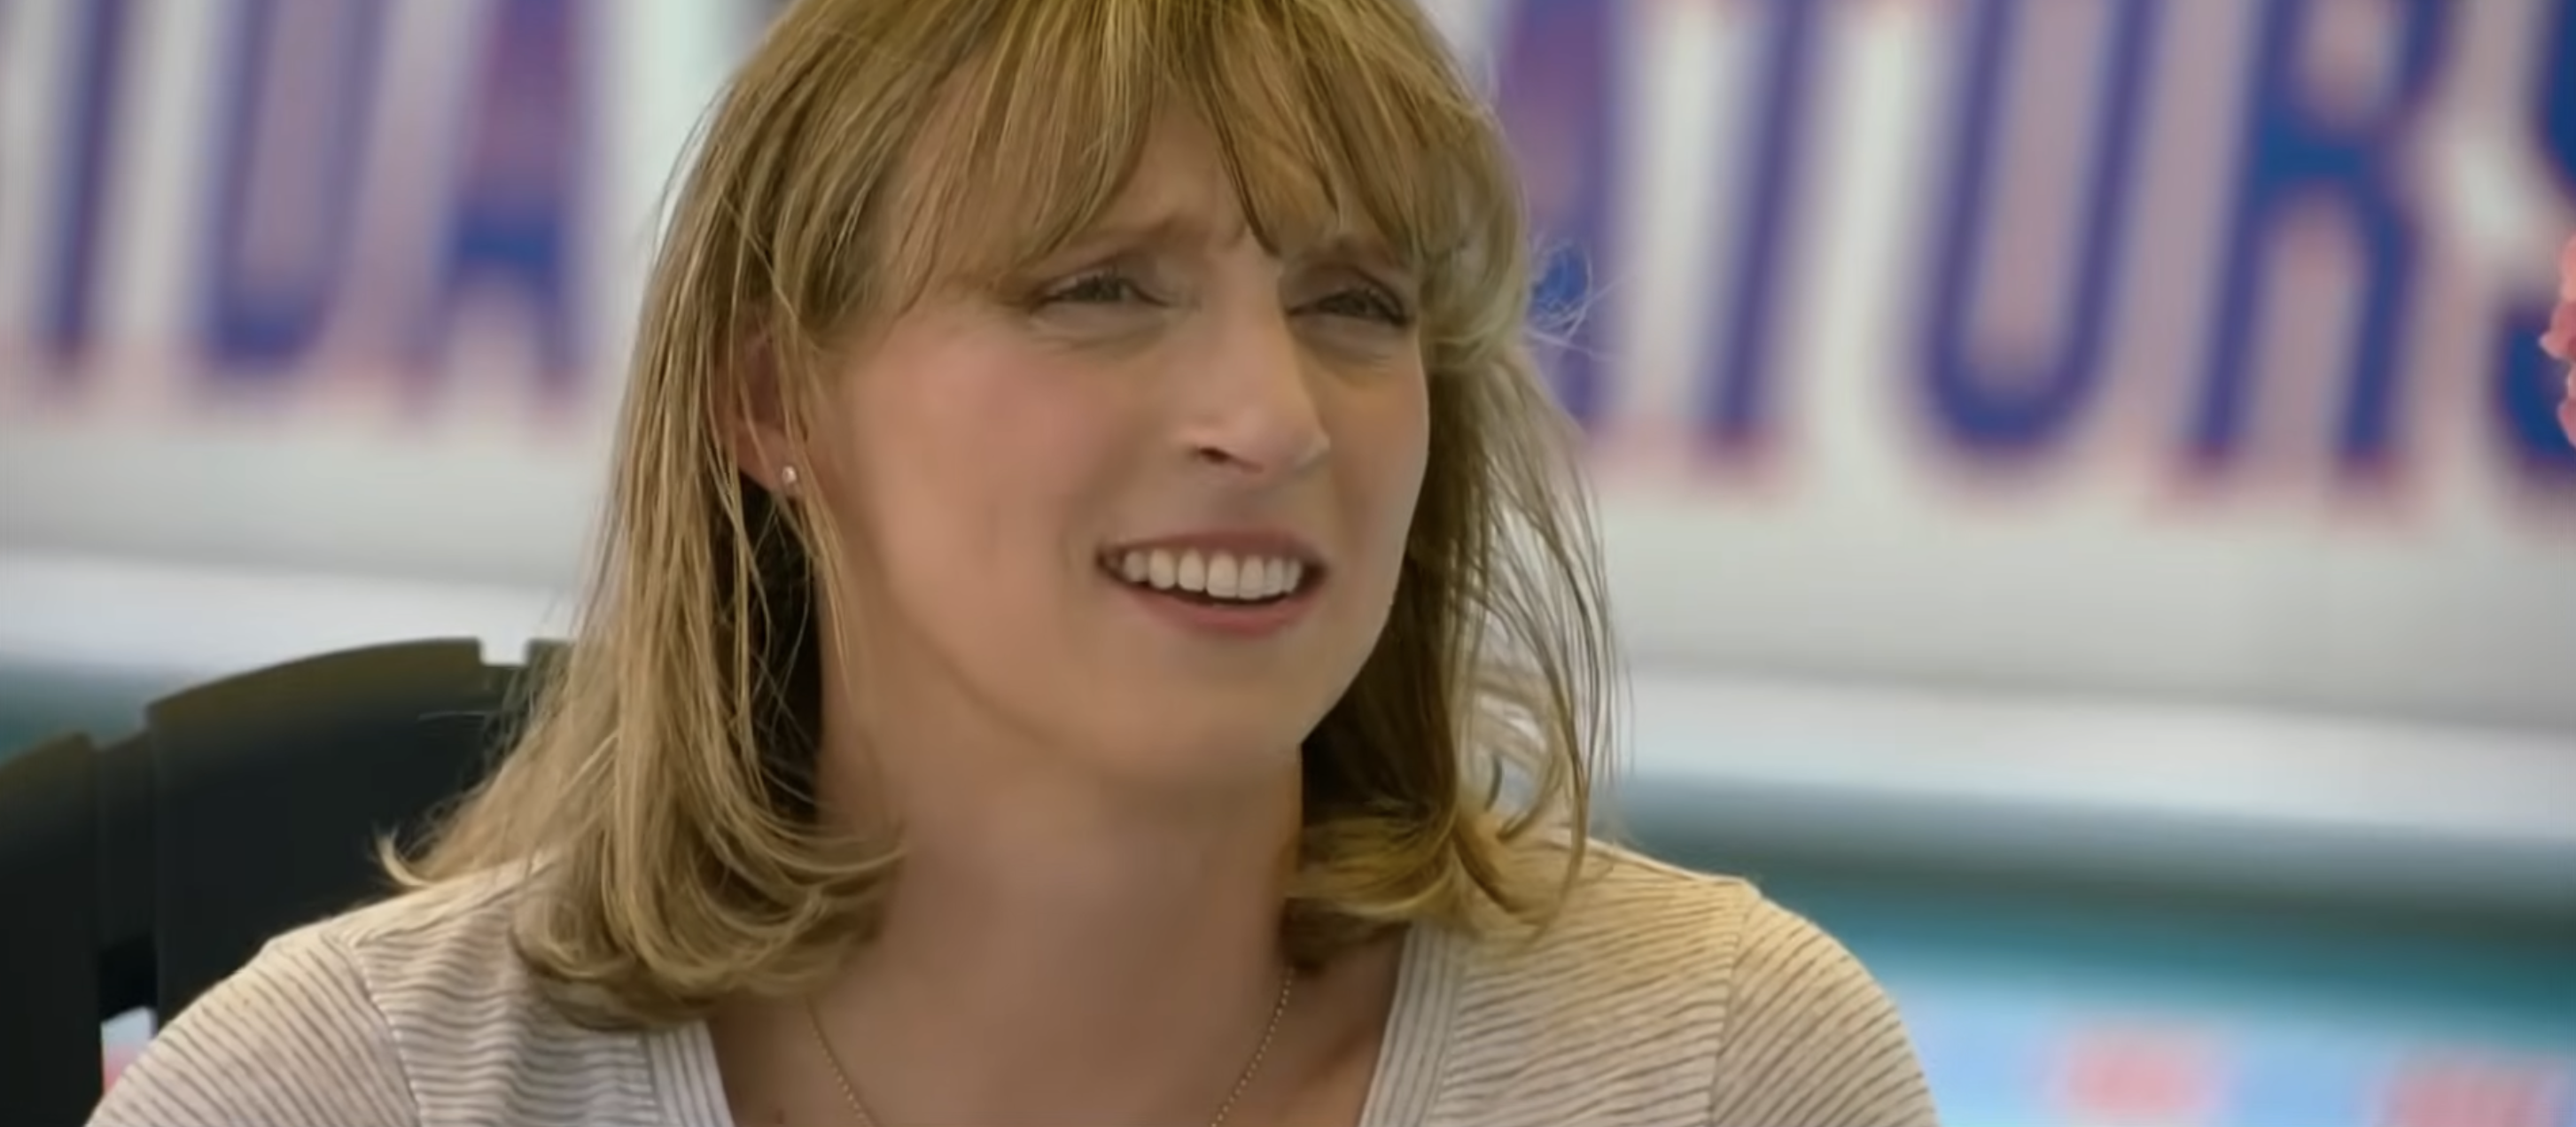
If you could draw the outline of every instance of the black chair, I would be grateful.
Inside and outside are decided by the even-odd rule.
[[[81,740],[52,742],[0,765],[0,899],[19,920],[0,932],[0,1046],[0,1124],[79,1123],[100,1096],[99,1024],[118,1013],[147,1006],[164,1022],[245,962],[272,936],[363,902],[383,892],[373,848],[383,834],[408,835],[479,778],[516,717],[521,668],[485,665],[478,642],[458,640],[404,643],[323,655],[194,687],[147,706],[143,731],[100,750]]]
[[[100,977],[95,971],[102,945],[96,886],[101,866],[97,826],[99,754],[87,738],[72,736],[53,739],[0,761],[0,909],[7,917],[0,925],[0,1123],[46,1125],[82,1122],[102,1092],[100,1024],[111,1014],[99,1001]]]

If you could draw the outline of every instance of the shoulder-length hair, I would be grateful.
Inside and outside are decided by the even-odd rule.
[[[793,426],[810,413],[852,327],[895,314],[953,272],[1030,263],[1083,232],[1119,193],[1159,115],[1195,112],[1213,132],[1256,230],[1356,223],[1417,276],[1431,415],[1428,468],[1388,625],[1355,681],[1303,746],[1303,868],[1282,926],[1293,956],[1310,961],[1399,924],[1477,926],[1489,907],[1541,923],[1578,877],[1598,755],[1607,748],[1612,656],[1598,553],[1572,427],[1551,400],[1529,352],[1530,254],[1515,175],[1498,126],[1412,0],[803,0],[785,14],[734,78],[700,135],[651,276],[620,427],[604,535],[582,622],[509,754],[415,857],[387,857],[398,883],[416,889],[524,865],[518,949],[554,1001],[591,1024],[639,1025],[688,1020],[729,995],[808,989],[872,923],[901,843],[859,840],[819,823],[812,804],[824,597],[838,542],[818,506],[782,505],[740,472],[727,426],[769,395]]]

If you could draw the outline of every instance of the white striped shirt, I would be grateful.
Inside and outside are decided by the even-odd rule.
[[[1891,1001],[1841,945],[1738,880],[1701,876],[1607,849],[1611,863],[1536,942],[1417,928],[1405,940],[1397,992],[1360,1127],[1931,1127],[1937,1120],[1913,1050]],[[398,898],[286,934],[175,1020],[125,1073],[91,1121],[97,1127],[404,1127],[511,1124],[515,1127],[733,1127],[710,1038],[703,1022],[631,1033],[578,1029],[541,1003],[509,948],[509,887],[495,881]]]

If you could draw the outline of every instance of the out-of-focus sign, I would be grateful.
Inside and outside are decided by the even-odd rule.
[[[2535,349],[2556,244],[2576,225],[2576,0],[1449,0],[1440,14],[1492,79],[1554,257],[1545,296],[1589,311],[1553,359],[1566,401],[1594,429],[1626,635],[1648,665],[2576,727],[2576,601],[2561,596],[2576,555],[2576,457],[2553,432],[2554,375]],[[653,210],[686,135],[753,21],[743,5],[540,0],[14,0],[0,7],[0,74],[11,135],[0,171],[0,543],[551,586],[568,582],[588,524]]]
[[[2557,594],[2576,567],[2576,458],[2551,419],[2560,376],[2534,346],[2553,290],[2554,249],[2576,228],[2576,1],[2234,0],[1530,0],[1457,9],[1458,26],[1489,56],[1557,262],[1551,292],[1588,310],[1558,361],[1565,397],[1597,433],[1627,635],[1649,657],[1698,666],[2576,726],[2576,603]]]
[[[553,0],[14,0],[0,6],[0,74],[10,139],[0,163],[0,542],[173,559],[555,584],[569,577],[589,519],[654,214],[674,160],[746,26],[731,6]]]

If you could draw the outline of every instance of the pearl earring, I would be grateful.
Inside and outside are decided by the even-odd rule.
[[[799,483],[799,475],[797,469],[792,465],[782,466],[781,473],[782,490],[792,492]]]

